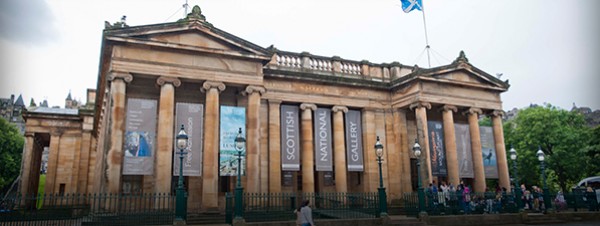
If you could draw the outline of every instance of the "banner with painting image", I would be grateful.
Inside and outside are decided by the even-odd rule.
[[[331,108],[318,108],[315,112],[314,122],[315,134],[314,132],[315,150],[315,159],[316,171],[333,171],[332,160],[332,140],[331,133],[332,135],[331,118]]]
[[[238,162],[238,151],[236,150],[234,141],[238,134],[239,127],[241,128],[243,137],[246,138],[245,134],[246,122],[245,107],[225,106],[220,106],[220,137],[219,160],[219,176],[237,176]],[[245,164],[246,148],[242,149],[241,174],[245,176]]]
[[[474,178],[472,154],[469,125],[467,124],[460,124],[456,123],[455,126],[456,146],[458,163],[459,175],[460,178]]]
[[[126,124],[124,145],[123,150],[124,150],[123,175],[153,175],[154,167],[154,156],[156,136],[157,120],[157,100],[146,99],[128,98],[126,112]]]
[[[184,155],[183,164],[183,176],[201,176],[202,172],[202,167],[203,133],[203,104],[185,103],[176,103],[176,121],[174,135],[175,139],[181,128],[181,125],[184,125],[184,129],[188,136],[188,145],[185,151],[187,154]],[[180,162],[179,155],[175,153],[173,160],[173,175],[175,176],[179,175]],[[181,151],[176,146],[176,142],[174,142],[174,150],[177,152]]]
[[[432,175],[435,176],[446,176],[447,172],[445,152],[444,144],[443,127],[441,122],[437,121],[428,121],[429,142],[430,152],[430,159]]]
[[[356,110],[349,110],[346,114],[345,128],[346,132],[347,165],[347,171],[362,172],[364,171],[363,159],[362,138],[361,112]]]
[[[486,178],[497,179],[498,175],[497,160],[495,150],[495,144],[492,127],[488,126],[481,126],[480,128],[482,152],[483,157],[483,161],[485,176]]]
[[[281,158],[282,170],[283,172],[292,171],[300,171],[300,158],[299,123],[299,107],[294,105],[281,105],[280,117],[281,119],[280,123],[281,127],[281,149],[282,147]],[[284,174],[287,176],[291,179],[291,174]]]

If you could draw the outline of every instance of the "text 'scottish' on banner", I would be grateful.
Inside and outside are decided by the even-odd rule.
[[[280,121],[281,129],[281,157],[282,171],[300,171],[300,159],[299,128],[299,107],[294,105],[281,105],[281,123]]]

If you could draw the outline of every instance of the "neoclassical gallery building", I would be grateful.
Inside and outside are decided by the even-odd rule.
[[[233,141],[240,127],[247,141],[244,155],[242,183],[246,192],[258,193],[297,192],[376,192],[379,185],[379,173],[374,146],[378,137],[384,146],[383,165],[383,179],[390,202],[401,198],[403,193],[415,191],[417,181],[416,158],[411,150],[416,141],[422,146],[421,173],[424,184],[443,181],[455,185],[463,181],[478,192],[486,190],[486,179],[497,179],[501,187],[510,187],[502,127],[502,102],[499,94],[508,90],[509,84],[471,65],[462,51],[452,64],[426,69],[397,63],[376,63],[313,55],[307,52],[297,53],[259,46],[217,28],[207,22],[197,5],[187,17],[176,22],[141,26],[111,25],[104,30],[96,91],[88,98],[89,110],[47,111],[39,108],[26,112],[26,144],[22,174],[21,193],[33,193],[37,188],[41,150],[49,146],[45,193],[170,193],[174,191],[180,166],[173,141],[182,124],[190,138],[183,163],[189,210],[224,209],[225,193],[233,191],[237,173],[237,161]],[[492,126],[479,126],[481,117],[491,117]]]

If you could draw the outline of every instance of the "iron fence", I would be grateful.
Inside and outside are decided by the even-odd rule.
[[[409,216],[417,216],[420,211],[425,212],[429,215],[449,215],[472,214],[486,214],[515,213],[521,210],[531,212],[544,212],[551,208],[556,211],[600,211],[600,199],[597,198],[597,193],[587,193],[582,190],[574,189],[569,193],[549,193],[548,197],[541,195],[536,198],[532,195],[527,196],[523,194],[520,197],[515,197],[514,193],[496,193],[492,192],[463,194],[461,193],[425,193],[424,208],[420,210],[418,196],[417,192],[409,193],[405,193],[403,197],[405,213]],[[545,206],[544,201],[545,197],[550,199],[550,206]],[[517,199],[518,198],[521,204],[519,207]]]
[[[301,205],[304,200],[308,200],[312,209],[313,219],[345,219],[368,218],[374,218],[379,217],[379,198],[377,193],[244,193],[242,201],[243,209],[242,216],[246,222],[285,221],[295,220],[297,215],[293,212]],[[231,223],[233,216],[233,205],[235,205],[233,194],[229,193],[226,196],[226,215],[227,223]]]
[[[171,194],[137,194],[133,195],[115,194],[61,194],[39,195],[22,195],[18,194],[5,197],[0,207],[0,225],[7,225],[123,225],[150,225],[173,224],[175,200]]]

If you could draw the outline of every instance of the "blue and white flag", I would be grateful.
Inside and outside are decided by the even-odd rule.
[[[415,9],[421,11],[422,11],[422,0],[401,0],[403,12],[408,13]]]

